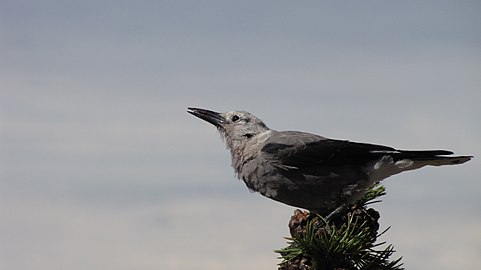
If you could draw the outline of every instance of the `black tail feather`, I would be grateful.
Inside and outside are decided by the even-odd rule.
[[[466,162],[470,160],[473,156],[448,156],[453,154],[453,152],[445,150],[413,150],[415,151],[407,150],[400,150],[399,154],[395,154],[391,155],[395,160],[399,160],[408,159],[419,162],[426,162],[427,165],[433,165],[437,166],[440,165],[457,164],[461,164]]]
[[[453,152],[445,150],[400,150],[399,152],[404,156],[406,156],[406,158],[427,157],[432,157],[446,155],[450,155],[454,154]]]

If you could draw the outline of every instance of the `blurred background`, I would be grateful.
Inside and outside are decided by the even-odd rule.
[[[388,195],[375,207],[381,214],[381,229],[392,228],[380,239],[392,243],[408,269],[478,269],[481,250],[481,168],[479,158],[481,154],[481,2],[477,1],[163,1],[15,1],[7,0],[0,3],[0,268],[16,270],[47,269],[166,269],[277,269],[278,258],[273,250],[286,246],[287,222],[295,209],[249,192],[243,183],[237,180],[230,166],[230,158],[214,127],[186,113],[186,107],[193,106],[220,111],[247,110],[262,118],[272,129],[308,131],[333,138],[390,145],[402,149],[449,149],[461,155],[475,155],[473,160],[461,166],[431,167],[394,176],[384,182]]]

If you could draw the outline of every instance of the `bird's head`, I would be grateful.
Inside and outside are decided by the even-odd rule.
[[[252,138],[259,134],[269,130],[269,128],[258,118],[248,112],[242,111],[233,111],[221,113],[199,108],[188,108],[189,113],[206,121],[216,126],[224,140],[227,142],[227,146],[231,148],[236,145],[240,145],[244,144]]]

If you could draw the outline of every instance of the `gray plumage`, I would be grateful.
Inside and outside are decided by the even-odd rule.
[[[258,118],[246,111],[236,111],[220,113],[198,108],[188,108],[188,112],[216,126],[230,151],[232,159],[232,165],[238,177],[243,180],[249,189],[277,201],[293,206],[321,213],[328,213],[341,207],[354,203],[362,197],[368,189],[378,182],[390,176],[401,172],[420,168],[427,165],[437,166],[459,164],[469,161],[473,157],[467,156],[446,157],[454,153],[444,150],[410,151],[396,149],[386,146],[331,139],[317,135],[298,131],[276,131],[269,128]]]

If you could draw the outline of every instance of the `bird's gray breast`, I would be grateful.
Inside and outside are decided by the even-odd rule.
[[[275,167],[263,158],[259,156],[256,156],[251,159],[245,160],[241,166],[238,172],[238,176],[243,180],[249,189],[253,191],[258,192],[267,197],[275,199],[277,197],[279,188],[280,188],[284,180],[278,173]]]

